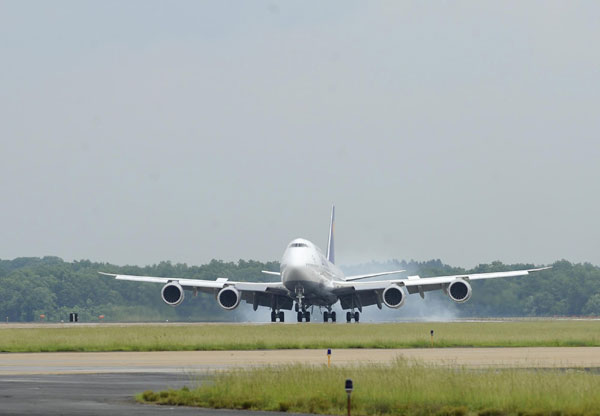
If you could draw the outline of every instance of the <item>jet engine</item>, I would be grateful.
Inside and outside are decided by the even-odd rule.
[[[392,284],[384,290],[382,294],[382,298],[383,302],[387,307],[396,309],[401,307],[404,303],[406,298],[405,293],[402,288],[395,284]]]
[[[463,303],[469,300],[471,296],[472,290],[470,284],[466,281],[458,279],[449,284],[447,291],[448,296],[454,301],[458,303]]]
[[[163,301],[169,305],[173,306],[177,306],[183,302],[184,298],[184,292],[182,286],[177,282],[169,282],[161,289],[161,294]]]
[[[227,310],[231,310],[236,308],[239,304],[241,299],[241,295],[239,291],[233,287],[225,287],[218,292],[217,296],[217,300],[220,306]]]

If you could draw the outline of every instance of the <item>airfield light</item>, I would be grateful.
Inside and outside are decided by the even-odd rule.
[[[331,349],[328,349],[327,352],[328,364],[328,368],[330,368],[331,362]]]
[[[348,416],[351,416],[351,394],[353,390],[353,383],[351,379],[346,379],[345,384],[345,390],[347,394],[347,412]]]
[[[431,347],[435,346],[434,345],[434,330],[432,330],[430,331],[431,341]]]

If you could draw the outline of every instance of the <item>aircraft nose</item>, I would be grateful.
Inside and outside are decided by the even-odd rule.
[[[305,267],[296,266],[298,267],[291,266],[287,266],[282,276],[282,281],[285,286],[289,286],[292,288],[299,283],[304,281],[307,279]]]
[[[288,281],[294,281],[301,280],[302,276],[302,271],[300,267],[294,266],[287,266],[283,275],[283,277],[284,283]]]

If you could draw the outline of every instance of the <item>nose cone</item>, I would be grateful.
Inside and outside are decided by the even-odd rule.
[[[294,290],[295,287],[308,279],[306,267],[302,266],[290,266],[288,265],[282,274],[282,281],[284,285],[290,290]]]

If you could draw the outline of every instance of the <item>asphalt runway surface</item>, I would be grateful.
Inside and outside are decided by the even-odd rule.
[[[169,351],[147,352],[21,353],[8,353],[0,354],[0,375],[64,374],[103,373],[202,373],[236,367],[301,363],[307,364],[322,365],[327,363],[326,350],[314,350],[303,349],[297,350],[219,351]],[[429,364],[475,367],[544,368],[568,368],[575,367],[600,368],[600,347],[540,347],[536,348],[431,348],[409,349],[341,349],[332,351],[332,365],[345,365],[357,363],[389,363],[396,359],[419,360]]]
[[[283,415],[287,413],[235,411],[147,405],[136,403],[134,399],[135,394],[148,390],[158,391],[170,388],[195,387],[199,383],[210,382],[210,373],[230,368],[297,363],[327,364],[326,352],[322,350],[268,350],[262,351],[201,351],[145,352],[71,353],[0,353],[0,415],[112,415],[126,414],[135,415],[175,414],[192,415]],[[388,363],[400,357],[432,364],[478,368],[489,367],[532,368],[600,368],[600,347],[558,347],[554,348],[445,348],[384,350],[380,349],[332,350],[332,365],[342,365],[356,363]]]
[[[236,416],[240,415],[253,416],[289,415],[289,413],[239,411],[151,405],[135,403],[134,395],[148,389],[157,391],[169,388],[180,388],[186,385],[190,387],[207,380],[198,375],[191,377],[181,373],[175,374],[155,373],[121,373],[115,374],[105,373],[103,374],[77,374],[10,376],[0,376],[0,415],[66,415],[108,415],[112,416],[123,415],[163,415]]]

